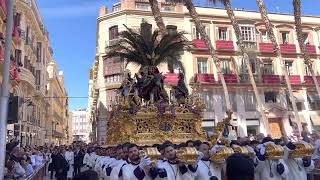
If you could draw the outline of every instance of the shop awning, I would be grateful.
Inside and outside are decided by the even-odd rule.
[[[308,98],[311,102],[320,101],[320,96],[316,93],[310,93],[309,95],[308,93]]]
[[[304,102],[305,100],[302,94],[298,92],[293,92],[293,96],[295,97],[297,103],[298,102]]]
[[[320,114],[311,114],[310,116],[312,124],[315,126],[320,126]]]

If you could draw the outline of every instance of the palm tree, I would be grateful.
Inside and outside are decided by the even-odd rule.
[[[167,2],[174,3],[184,3],[189,12],[189,14],[195,23],[197,32],[200,34],[201,38],[207,46],[209,50],[211,56],[216,67],[216,69],[217,73],[220,78],[221,83],[223,88],[225,100],[226,102],[227,112],[233,111],[232,110],[229,95],[229,94],[226,83],[224,77],[223,73],[221,72],[220,61],[220,60],[217,55],[215,50],[209,37],[206,33],[205,28],[201,21],[197,12],[192,1],[193,0],[166,0]]]
[[[120,32],[119,37],[119,41],[114,45],[107,47],[106,52],[108,58],[116,57],[120,57],[121,60],[127,63],[132,63],[140,66],[140,70],[146,67],[156,67],[162,63],[166,63],[170,61],[171,63],[179,65],[183,69],[180,59],[181,54],[186,50],[190,49],[191,42],[186,39],[184,35],[187,33],[183,32],[179,32],[172,34],[166,34],[162,36],[160,41],[158,37],[162,33],[156,29],[151,36],[146,36],[140,33],[135,32],[134,30],[124,25],[126,27],[126,31]]]
[[[235,35],[236,35],[238,41],[237,42],[239,48],[244,59],[245,64],[247,68],[250,82],[253,88],[256,99],[256,100],[258,107],[258,111],[260,112],[265,129],[266,127],[267,133],[271,132],[269,130],[268,122],[264,112],[264,107],[259,94],[255,80],[252,71],[247,50],[243,41],[243,37],[238,23],[233,10],[231,6],[231,4],[230,0],[207,0],[214,3],[222,2],[227,12],[228,16],[235,31]]]
[[[318,95],[320,95],[320,91],[319,84],[317,80],[314,72],[312,66],[312,62],[309,54],[304,43],[304,39],[301,24],[301,1],[299,0],[293,0],[294,12],[295,21],[296,31],[301,52],[302,52],[304,60],[304,62],[307,66],[311,74],[317,91]]]
[[[158,4],[159,6],[158,0],[149,0],[149,4],[150,4],[153,15],[157,25],[161,33],[164,34],[166,33],[166,28],[161,15],[160,10]]]
[[[271,41],[274,47],[274,50],[277,56],[277,57],[280,61],[281,67],[284,74],[286,84],[289,92],[289,96],[294,112],[296,121],[298,125],[298,129],[300,133],[302,129],[300,119],[298,113],[296,102],[294,97],[290,81],[288,75],[285,65],[284,61],[283,61],[279,45],[274,34],[272,25],[268,17],[268,16],[263,0],[256,0],[257,5],[259,9],[261,16],[266,28],[266,30]]]

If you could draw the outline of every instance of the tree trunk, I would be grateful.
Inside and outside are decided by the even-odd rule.
[[[149,4],[150,4],[153,15],[157,25],[159,29],[162,34],[166,34],[167,30],[166,32],[166,27],[163,21],[159,7],[159,5],[158,0],[149,0]]]
[[[310,71],[313,80],[317,91],[318,95],[320,95],[320,91],[319,84],[314,73],[312,66],[312,62],[310,58],[310,56],[306,49],[304,42],[303,34],[301,24],[301,1],[299,0],[293,0],[294,12],[295,21],[296,31],[301,52],[303,54],[304,62],[307,66]]]
[[[235,17],[234,12],[232,9],[231,5],[230,0],[226,0],[223,2],[228,15],[233,27],[234,28],[237,39],[237,44],[243,56],[245,64],[247,68],[250,81],[251,84],[255,94],[256,100],[258,107],[258,111],[260,112],[264,126],[268,134],[270,131],[268,123],[264,110],[264,106],[261,100],[257,87],[252,71],[251,66],[249,60],[248,54],[243,41],[243,37],[238,23]]]
[[[232,111],[229,95],[226,83],[224,77],[223,73],[221,72],[220,61],[217,55],[216,54],[214,47],[212,45],[211,41],[205,31],[205,27],[203,26],[194,6],[192,2],[192,0],[185,0],[185,5],[189,11],[189,13],[191,17],[194,21],[196,26],[197,31],[200,33],[202,39],[208,47],[209,49],[210,54],[216,67],[218,76],[220,77],[221,83],[223,87],[224,94],[226,102],[227,111]]]
[[[284,61],[283,61],[279,45],[274,34],[272,25],[268,17],[265,6],[263,0],[256,0],[257,5],[259,9],[261,16],[262,19],[266,27],[267,32],[270,39],[273,44],[275,53],[276,53],[277,57],[279,60],[281,65],[282,71],[284,74],[285,79],[286,83],[289,93],[290,101],[291,101],[294,112],[296,122],[298,126],[299,133],[301,133],[302,128],[296,104],[295,98],[294,98],[292,89],[288,74],[286,69]]]

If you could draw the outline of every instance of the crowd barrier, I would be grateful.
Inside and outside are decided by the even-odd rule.
[[[27,177],[26,180],[43,180],[43,179],[46,175],[48,162],[47,162],[43,164],[34,170],[33,174]]]

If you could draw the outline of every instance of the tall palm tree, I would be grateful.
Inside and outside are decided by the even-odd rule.
[[[189,14],[195,23],[196,29],[199,33],[201,37],[201,38],[207,46],[209,50],[211,56],[216,67],[216,69],[217,73],[220,78],[221,83],[223,88],[224,95],[226,103],[227,111],[228,112],[232,111],[232,109],[229,94],[226,83],[224,77],[223,73],[221,71],[220,62],[221,62],[217,55],[215,50],[210,39],[205,30],[205,28],[201,21],[193,3],[192,0],[166,0],[167,2],[174,3],[184,3],[189,12]]]
[[[164,34],[166,33],[166,27],[163,21],[163,19],[160,12],[158,0],[149,0],[149,4],[150,4],[153,15],[157,25],[161,33]]]
[[[230,0],[207,0],[214,3],[219,3],[217,2],[223,3],[234,30],[235,30],[235,34],[238,41],[237,42],[239,48],[244,59],[245,64],[248,71],[249,79],[255,94],[256,100],[258,106],[258,110],[260,113],[265,127],[268,133],[270,132],[269,129],[267,118],[266,118],[264,110],[264,106],[261,100],[257,87],[252,71],[247,50],[243,41],[243,36],[233,10],[231,6],[231,4]]]
[[[126,27],[126,31],[120,32],[119,37],[119,41],[114,45],[107,47],[106,52],[106,56],[109,58],[116,57],[120,57],[121,60],[127,63],[132,63],[140,66],[140,70],[146,67],[156,67],[162,63],[171,62],[178,65],[183,68],[180,58],[181,54],[186,50],[190,49],[191,42],[186,39],[184,35],[187,33],[183,32],[179,32],[172,34],[166,34],[162,36],[161,40],[158,38],[161,33],[157,30],[153,32],[152,36],[144,36],[143,34],[136,32],[132,29],[124,25]]]
[[[293,0],[294,12],[295,21],[296,31],[301,52],[302,52],[304,60],[304,62],[307,66],[312,76],[318,95],[320,95],[320,91],[319,84],[317,80],[314,72],[312,66],[312,62],[309,54],[304,43],[304,39],[302,30],[301,15],[301,1],[299,0]]]
[[[287,71],[285,65],[284,60],[283,62],[282,56],[279,45],[274,34],[272,25],[268,17],[268,16],[263,0],[256,0],[257,5],[259,9],[261,16],[262,19],[265,25],[267,33],[274,47],[274,50],[278,59],[279,59],[282,71],[284,75],[286,84],[289,92],[289,97],[294,111],[295,119],[298,125],[298,129],[300,133],[302,129],[300,119],[298,113],[296,102],[294,97],[293,94],[292,88]]]

